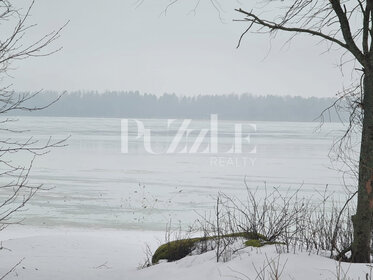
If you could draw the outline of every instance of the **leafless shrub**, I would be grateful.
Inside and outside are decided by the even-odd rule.
[[[332,195],[326,188],[320,197],[310,198],[301,198],[299,193],[300,188],[294,191],[288,190],[284,192],[274,187],[270,192],[265,186],[263,195],[258,189],[252,190],[246,185],[247,199],[241,199],[220,193],[217,198],[215,211],[213,216],[200,215],[199,222],[199,231],[203,232],[204,236],[212,237],[215,241],[216,258],[218,262],[226,253],[230,254],[242,248],[232,247],[238,239],[234,233],[248,233],[257,238],[270,243],[284,244],[278,247],[278,253],[282,252],[284,247],[286,252],[304,251],[326,255],[328,251],[331,257],[344,261],[348,260],[348,254],[352,240],[352,225],[350,216],[353,211],[353,205],[349,205],[353,197],[351,197],[343,204],[333,200]],[[229,238],[220,238],[227,235]]]
[[[204,241],[200,242],[203,250],[200,252],[206,252],[211,250],[215,250],[216,254],[216,260],[217,262],[221,261],[225,262],[230,260],[233,253],[232,245],[237,241],[237,237],[233,236],[235,235],[237,226],[233,223],[235,222],[233,215],[235,214],[225,207],[228,201],[226,196],[222,194],[219,194],[216,199],[216,203],[213,216],[206,217],[199,214],[200,218],[196,220],[197,228],[194,230],[198,232],[203,232],[203,237]]]
[[[267,279],[274,280],[278,280],[280,279],[286,265],[287,261],[283,264],[281,266],[280,259],[280,255],[279,255],[275,258],[271,259],[270,260],[266,254],[266,262],[261,269],[258,269],[254,266],[257,275],[256,279],[263,280],[269,280]]]
[[[152,264],[152,260],[153,252],[150,247],[149,244],[145,244],[145,246],[144,253],[145,257],[143,262],[139,264],[138,269],[143,269],[151,266]]]

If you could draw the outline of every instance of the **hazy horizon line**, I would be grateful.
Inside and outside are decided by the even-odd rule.
[[[33,93],[38,92],[41,94],[97,94],[101,95],[113,93],[125,94],[128,93],[134,93],[138,94],[142,96],[148,95],[152,95],[158,97],[166,95],[173,95],[177,97],[186,98],[205,96],[212,96],[210,97],[219,96],[249,96],[257,98],[264,97],[286,97],[307,99],[311,98],[322,99],[332,99],[337,98],[337,95],[335,94],[331,96],[320,96],[312,95],[308,96],[289,94],[262,94],[247,92],[237,93],[233,92],[229,93],[212,93],[192,94],[188,95],[184,94],[180,94],[173,92],[165,92],[161,94],[154,93],[137,90],[128,89],[116,90],[97,90],[93,89],[71,90],[60,90],[42,89],[38,91],[34,90],[14,90],[14,92],[23,93]]]

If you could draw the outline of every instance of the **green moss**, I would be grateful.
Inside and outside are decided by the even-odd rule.
[[[259,233],[249,232],[238,232],[240,233],[235,233],[223,235],[222,237],[241,237],[247,240],[253,239],[257,240],[261,240],[268,241],[267,237]]]
[[[194,248],[196,243],[202,240],[202,238],[194,238],[190,239],[185,239],[173,241],[162,245],[157,249],[152,257],[152,263],[154,264],[158,263],[160,259],[165,259],[170,262],[171,261],[175,261],[180,259],[183,258],[188,255],[192,252]]]
[[[261,247],[265,245],[272,245],[276,244],[283,245],[285,244],[281,242],[269,241],[263,241],[255,239],[251,239],[244,242],[245,246],[249,247]]]
[[[265,245],[259,240],[255,239],[251,239],[244,242],[245,246],[250,247],[248,246],[253,247],[261,247]]]
[[[157,249],[152,257],[152,263],[155,264],[159,262],[159,260],[164,259],[169,262],[178,260],[188,255],[195,249],[197,244],[202,241],[211,240],[217,239],[217,236],[213,236],[209,237],[205,237],[185,239],[178,240],[167,243],[162,245]],[[249,232],[238,232],[240,233],[235,233],[223,235],[218,238],[243,238],[250,241],[251,240],[258,241],[259,243],[262,241],[267,241],[266,237],[260,234]]]

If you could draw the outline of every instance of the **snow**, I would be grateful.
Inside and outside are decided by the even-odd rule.
[[[140,232],[109,230],[49,229],[25,229],[20,228],[16,230],[8,229],[1,233],[4,247],[8,248],[12,251],[0,250],[2,260],[0,267],[1,275],[21,259],[25,258],[19,267],[7,279],[47,279],[93,279],[133,279],[128,277],[129,274],[133,275],[137,270],[138,266],[144,258],[144,244],[149,241],[150,245],[157,245],[163,233],[157,232]]]
[[[261,248],[246,248],[234,254],[230,261],[216,263],[214,251],[199,255],[189,256],[176,262],[170,263],[163,263],[139,270],[138,266],[145,260],[145,246],[146,242],[154,251],[160,243],[164,236],[164,232],[148,231],[129,231],[102,229],[52,228],[34,228],[18,226],[9,228],[1,232],[2,246],[7,249],[0,250],[1,257],[0,270],[2,276],[11,267],[24,257],[22,263],[5,279],[49,280],[70,279],[87,279],[94,280],[103,279],[140,280],[144,279],[161,280],[173,279],[184,280],[227,279],[258,279],[258,273],[262,275],[264,270],[266,279],[271,279],[271,268],[276,267],[278,262],[279,273],[283,269],[280,279],[345,279],[344,276],[354,279],[366,279],[366,273],[370,274],[370,267],[365,264],[353,264],[343,263],[339,266],[338,262],[319,255],[302,252],[283,253],[279,254],[275,245],[265,246]],[[340,273],[340,278],[336,277]]]

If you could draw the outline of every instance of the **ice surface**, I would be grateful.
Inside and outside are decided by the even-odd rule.
[[[327,154],[334,140],[340,135],[343,128],[341,124],[334,123],[326,124],[321,131],[315,131],[319,123],[256,122],[256,131],[251,127],[252,122],[232,121],[219,121],[219,154],[206,154],[202,153],[188,154],[179,153],[152,155],[144,150],[142,139],[135,140],[137,132],[136,127],[130,130],[130,147],[128,155],[121,153],[121,119],[22,117],[15,127],[26,129],[31,132],[11,136],[23,139],[32,135],[37,139],[47,140],[51,136],[58,140],[70,135],[67,147],[55,149],[35,162],[32,174],[32,182],[43,183],[54,188],[40,193],[30,202],[27,208],[21,215],[27,218],[24,223],[31,225],[94,227],[129,229],[163,229],[168,221],[190,223],[196,218],[195,211],[203,212],[208,211],[214,203],[214,198],[220,191],[242,197],[245,193],[244,178],[251,189],[259,188],[259,193],[266,188],[278,187],[285,190],[302,186],[301,194],[305,196],[318,196],[317,191],[324,190],[325,186],[337,196],[344,193],[342,175],[333,169]],[[168,146],[182,121],[177,119],[168,130],[166,120],[143,120],[145,128],[151,129],[153,148],[158,151]],[[250,144],[245,145],[243,154],[226,154],[234,142],[234,124],[242,123],[244,135],[250,135]],[[183,137],[179,152],[185,144],[190,146],[200,129],[207,129],[211,126],[208,120],[192,120],[191,126],[196,131],[187,139]],[[207,145],[209,140],[205,139],[201,148]],[[257,153],[249,153],[255,146]]]

